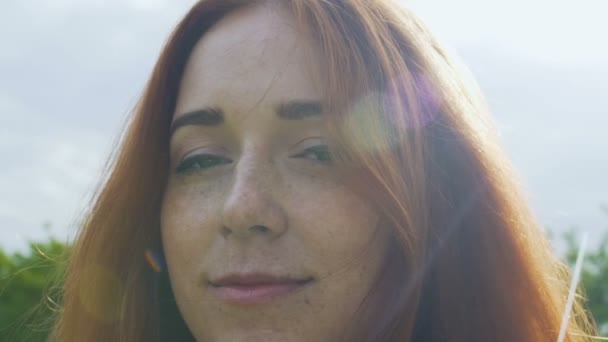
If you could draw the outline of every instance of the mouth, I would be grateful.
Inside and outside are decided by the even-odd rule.
[[[313,282],[313,278],[309,277],[282,277],[268,274],[258,273],[243,273],[239,274],[231,274],[209,281],[209,287],[214,296],[223,301],[230,304],[245,305],[265,304],[299,291]]]

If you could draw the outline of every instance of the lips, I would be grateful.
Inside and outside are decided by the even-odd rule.
[[[263,304],[290,295],[311,283],[313,279],[309,277],[300,277],[278,276],[261,273],[249,273],[245,274],[229,274],[209,282],[211,292],[219,299],[231,304],[249,305],[256,304]]]

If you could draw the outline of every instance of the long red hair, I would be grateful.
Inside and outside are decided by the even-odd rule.
[[[345,179],[377,205],[394,232],[394,251],[359,317],[364,328],[357,339],[381,341],[556,341],[568,286],[566,270],[552,254],[547,241],[529,209],[516,180],[495,139],[496,135],[475,87],[467,83],[433,37],[411,13],[389,0],[282,0],[279,5],[289,8],[299,28],[315,39],[327,82],[328,127],[332,133],[333,151],[344,166]],[[63,306],[52,338],[58,341],[149,341],[193,339],[178,312],[166,274],[145,263],[163,250],[158,219],[169,165],[169,129],[184,68],[194,44],[227,13],[253,1],[213,0],[197,2],[171,35],[155,67],[145,91],[137,105],[73,247],[65,282]],[[584,312],[577,303],[570,321],[567,341],[584,341],[591,328]]]

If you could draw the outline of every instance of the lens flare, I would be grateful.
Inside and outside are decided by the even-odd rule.
[[[158,273],[162,272],[163,268],[162,264],[163,265],[161,257],[156,254],[158,253],[156,253],[150,249],[145,250],[145,259],[148,264],[153,271],[157,273]]]
[[[414,74],[407,77],[396,77],[387,82],[385,89],[366,93],[355,100],[350,108],[343,125],[349,144],[359,151],[371,153],[383,153],[394,147],[404,144],[408,134],[413,131],[420,131],[424,129],[434,121],[438,119],[441,103],[440,97],[432,82],[427,76],[420,74]]]

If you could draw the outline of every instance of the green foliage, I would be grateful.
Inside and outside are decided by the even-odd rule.
[[[592,314],[602,335],[608,334],[608,235],[605,235],[595,250],[587,251],[583,265],[580,283],[584,291],[587,307]],[[566,259],[570,266],[574,267],[578,255],[579,243],[573,230],[565,234],[565,239],[567,246]]]
[[[66,245],[55,240],[40,244],[31,243],[29,253],[25,255],[18,253],[8,256],[0,247],[0,341],[45,341],[53,322],[54,312],[58,309],[57,305],[60,294],[59,288],[54,287],[63,273],[68,250]]]

